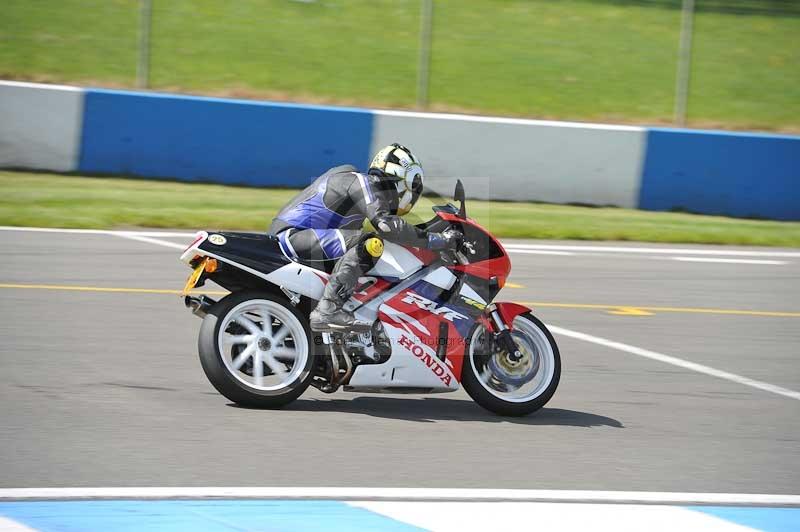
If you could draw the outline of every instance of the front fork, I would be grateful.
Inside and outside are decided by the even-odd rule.
[[[513,338],[510,329],[501,316],[495,304],[490,304],[487,308],[490,320],[494,330],[494,338],[496,343],[504,347],[506,351],[508,360],[513,363],[517,363],[522,358],[522,354]]]

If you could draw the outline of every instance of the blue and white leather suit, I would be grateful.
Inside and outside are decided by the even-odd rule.
[[[269,232],[278,236],[282,250],[289,258],[306,262],[321,261],[331,263],[342,256],[349,249],[357,245],[364,235],[362,228],[365,220],[370,220],[379,237],[401,244],[424,247],[428,245],[429,234],[409,224],[396,214],[399,197],[394,183],[387,178],[358,173],[354,166],[346,165],[330,169],[317,179],[288,203],[273,220]]]

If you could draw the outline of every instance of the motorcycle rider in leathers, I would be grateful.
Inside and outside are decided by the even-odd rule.
[[[327,171],[288,203],[273,220],[269,231],[278,237],[283,252],[291,259],[321,265],[326,261],[337,260],[320,301],[309,317],[312,331],[368,331],[371,324],[356,322],[353,313],[342,307],[351,298],[359,278],[373,266],[383,251],[383,239],[400,244],[437,250],[458,247],[463,237],[458,231],[450,230],[443,233],[425,232],[400,218],[411,210],[423,190],[423,169],[409,149],[396,143],[380,150],[374,157],[366,174],[361,174],[351,165],[338,166]],[[370,221],[376,232],[364,232],[362,228],[365,219]]]

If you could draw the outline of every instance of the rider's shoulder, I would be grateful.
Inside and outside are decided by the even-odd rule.
[[[350,174],[357,173],[358,169],[354,166],[349,164],[337,166],[326,171],[324,175],[330,176],[342,174]]]

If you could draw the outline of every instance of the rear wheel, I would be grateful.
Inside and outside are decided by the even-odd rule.
[[[493,341],[489,332],[479,323],[474,330],[465,351],[465,362],[462,372],[462,383],[469,396],[483,407],[497,414],[509,416],[520,416],[529,414],[543,407],[554,394],[559,382],[561,367],[559,351],[554,339],[543,323],[528,312],[515,317],[511,334],[522,355],[518,362],[509,361],[506,351]]]
[[[211,308],[203,321],[199,338],[199,353],[202,366],[208,379],[223,396],[240,405],[263,408],[274,408],[283,406],[299,397],[309,385],[312,377],[312,339],[306,318],[284,298],[267,292],[245,291],[229,295]]]

